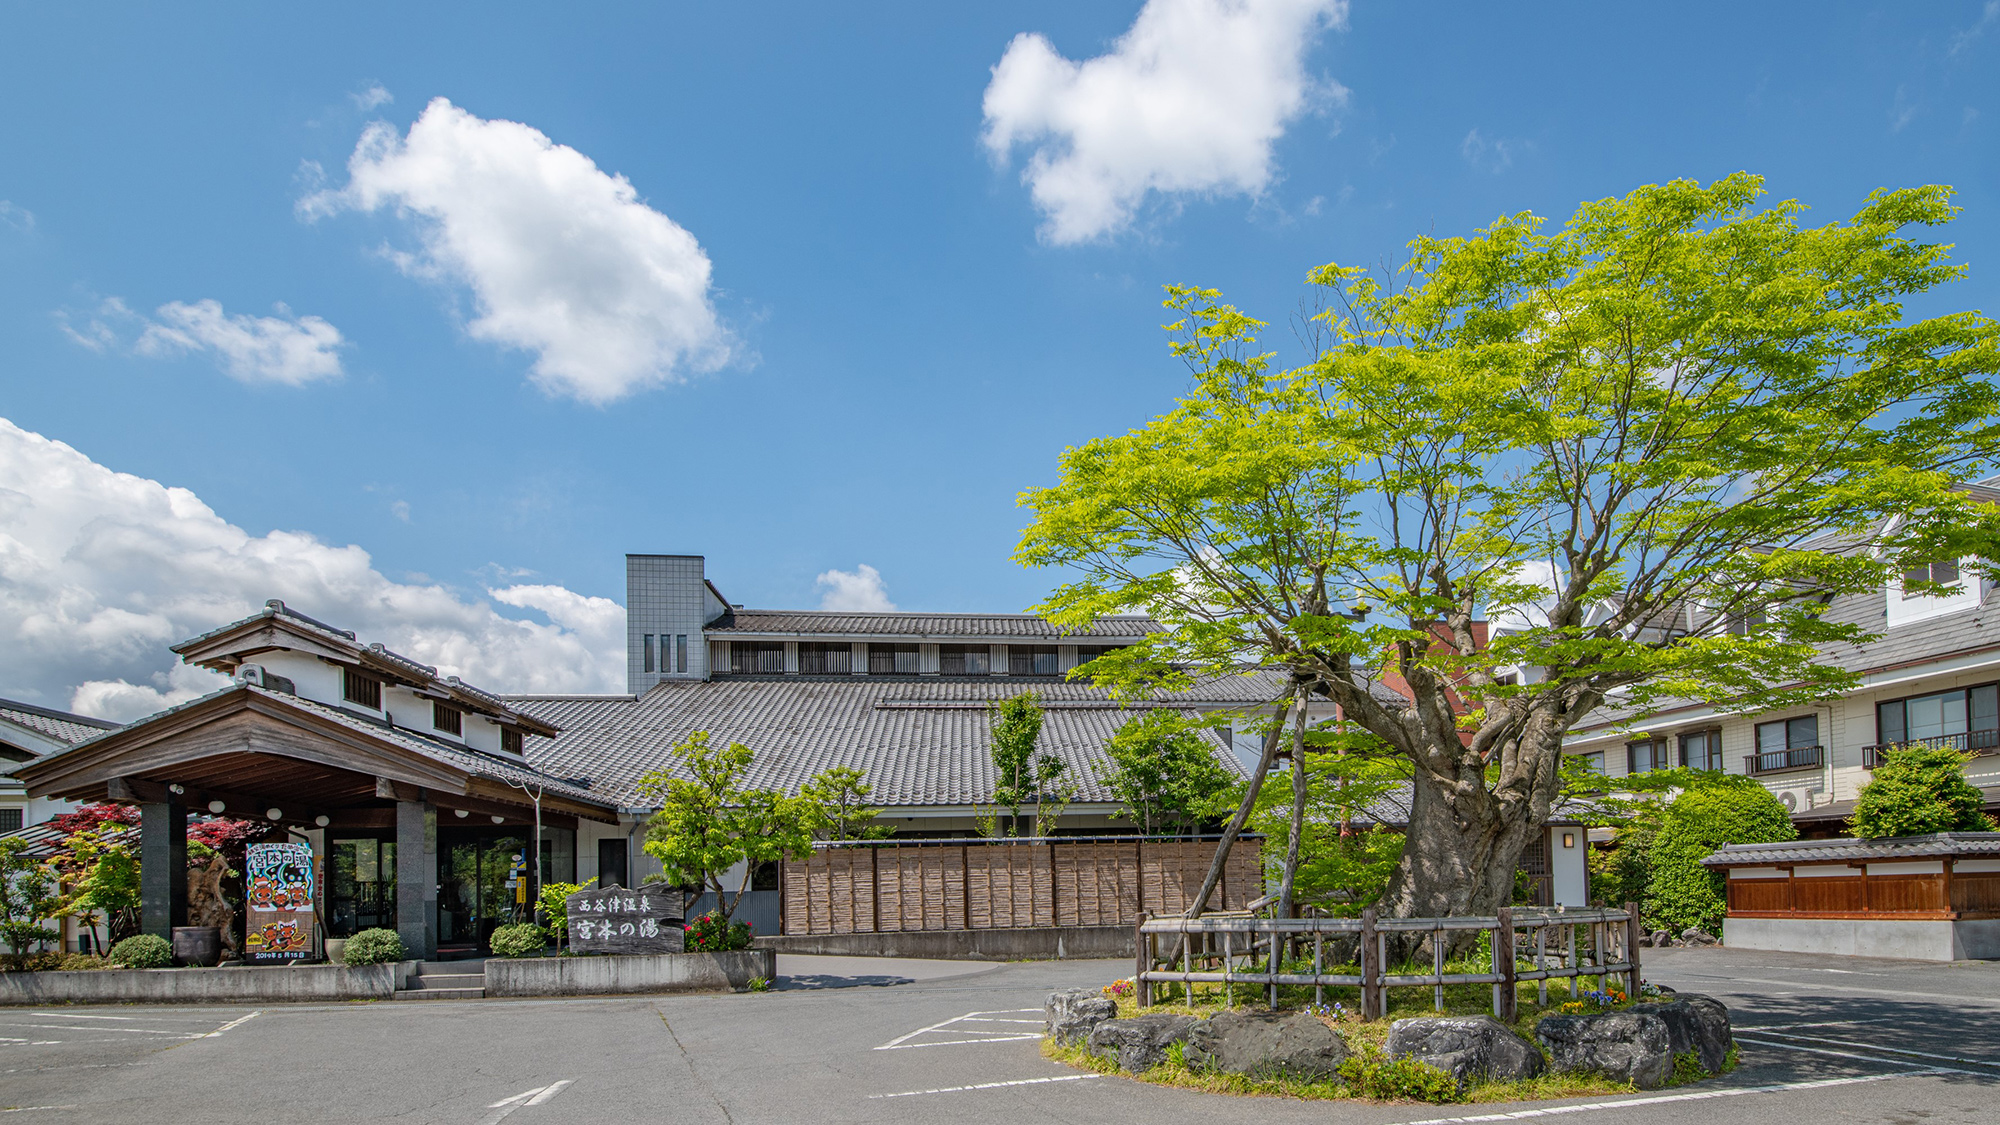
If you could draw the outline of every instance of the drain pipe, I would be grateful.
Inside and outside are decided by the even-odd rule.
[[[622,806],[617,809],[619,814],[632,816],[633,822],[627,833],[627,867],[626,878],[628,882],[632,881],[632,874],[635,864],[634,849],[636,833],[659,808],[649,806]],[[599,871],[599,886],[603,887],[603,871]]]

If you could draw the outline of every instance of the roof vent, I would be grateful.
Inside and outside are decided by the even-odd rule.
[[[252,663],[243,663],[236,669],[235,678],[238,682],[261,687],[265,686],[266,673],[263,665]]]

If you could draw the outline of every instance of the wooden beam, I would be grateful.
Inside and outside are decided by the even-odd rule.
[[[267,822],[266,810],[276,807],[286,814],[277,823],[311,824],[318,815],[332,815],[328,810],[315,806],[301,806],[298,802],[277,798],[269,798],[233,791],[193,786],[179,786],[179,792],[172,791],[173,784],[136,778],[114,777],[105,784],[108,799],[136,803],[162,803],[170,800],[185,804],[191,814],[228,815],[234,819]],[[209,803],[220,799],[225,805],[224,814],[213,814],[207,807]]]

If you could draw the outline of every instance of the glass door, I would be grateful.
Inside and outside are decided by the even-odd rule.
[[[367,928],[395,928],[395,865],[396,845],[394,840],[364,839],[334,839],[330,845],[330,875],[327,888],[327,932],[330,937],[345,938]]]
[[[440,832],[439,945],[483,953],[493,928],[516,919],[516,897],[509,881],[516,864],[525,858],[526,835],[503,831],[487,833]]]

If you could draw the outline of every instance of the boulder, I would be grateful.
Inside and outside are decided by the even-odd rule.
[[[1333,1076],[1350,1051],[1341,1036],[1315,1016],[1304,1012],[1293,1013],[1226,1011],[1199,1022],[1188,1033],[1185,1057],[1190,1066],[1216,1069],[1227,1073],[1265,1077],[1291,1077],[1313,1079]]]
[[[1076,988],[1051,992],[1045,1003],[1045,1035],[1059,1045],[1065,1046],[1087,1039],[1092,1029],[1104,1022],[1116,1017],[1117,1003],[1097,989]]]
[[[1671,1002],[1645,1006],[1667,1022],[1672,1052],[1677,1055],[1693,1051],[1698,1056],[1705,1072],[1715,1074],[1720,1072],[1733,1042],[1728,1012],[1725,1006],[1709,996],[1697,994],[1676,994]]]
[[[1686,944],[1692,946],[1711,946],[1719,944],[1719,939],[1715,936],[1693,927],[1689,927],[1683,931],[1681,937]]]
[[[1642,1089],[1655,1089],[1667,1084],[1673,1073],[1673,1038],[1667,1020],[1652,1011],[1660,1005],[1646,1005],[1592,1014],[1546,1016],[1536,1024],[1536,1035],[1547,1051],[1551,1067],[1556,1071],[1599,1075],[1629,1082]]]
[[[1474,1079],[1515,1080],[1537,1077],[1545,1068],[1544,1056],[1535,1045],[1488,1015],[1464,1017],[1427,1017],[1400,1019],[1393,1023],[1384,1044],[1384,1053],[1392,1058],[1422,1061],[1450,1074],[1463,1092]]]
[[[1091,1052],[1114,1060],[1127,1072],[1140,1073],[1162,1062],[1168,1046],[1173,1043],[1185,1041],[1197,1020],[1191,1016],[1162,1013],[1154,1013],[1126,1019],[1113,1019],[1098,1023],[1088,1034],[1087,1045]]]
[[[1672,935],[1666,929],[1659,929],[1652,932],[1649,939],[1653,948],[1666,948],[1671,946],[1673,942]]]

